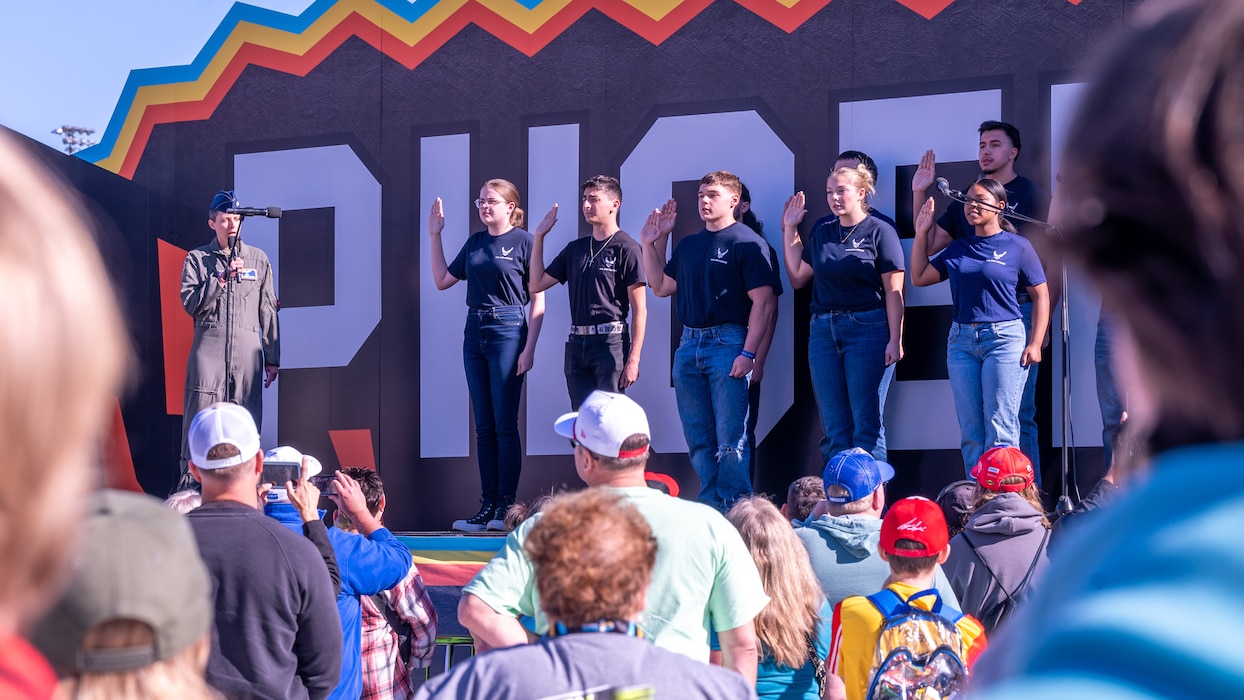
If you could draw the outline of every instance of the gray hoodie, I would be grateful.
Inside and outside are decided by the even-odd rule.
[[[1037,586],[1049,562],[1042,541],[1046,530],[1041,520],[1042,514],[1018,493],[1002,493],[981,505],[969,519],[964,532],[952,539],[950,556],[945,566],[950,582],[963,604],[963,611],[979,618],[1007,597],[999,584],[1013,595],[1036,558],[1037,565],[1029,585]],[[967,544],[965,537],[969,539],[1001,581],[996,581]]]
[[[890,574],[889,564],[878,555],[881,519],[870,515],[850,515],[837,517],[824,515],[794,530],[808,552],[814,572],[830,605],[834,606],[845,598],[854,595],[870,595],[881,590]],[[944,603],[958,610],[958,600],[942,568],[938,567],[934,583]]]

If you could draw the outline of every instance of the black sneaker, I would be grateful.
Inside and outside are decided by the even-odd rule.
[[[456,531],[471,532],[481,532],[486,529],[495,511],[495,506],[493,502],[487,500],[481,499],[481,508],[479,512],[470,518],[465,520],[457,520],[452,524],[451,529]]]
[[[509,530],[505,523],[505,517],[507,512],[512,504],[512,501],[503,499],[495,504],[494,510],[486,526],[487,530],[504,532]]]

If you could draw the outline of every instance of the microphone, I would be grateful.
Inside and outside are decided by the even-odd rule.
[[[244,217],[251,216],[260,216],[270,218],[281,218],[282,214],[282,210],[278,207],[257,208],[243,207],[228,208],[225,213],[237,215]]]
[[[938,177],[935,181],[938,189],[942,194],[950,198],[954,199],[957,195],[961,196],[961,193],[951,189],[947,179],[943,177]]]

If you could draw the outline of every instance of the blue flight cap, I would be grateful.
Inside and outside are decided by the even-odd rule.
[[[236,201],[233,190],[221,190],[214,195],[209,210],[212,211],[223,211],[236,206]]]

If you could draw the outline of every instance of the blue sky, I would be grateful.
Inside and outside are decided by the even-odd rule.
[[[62,138],[49,132],[63,124],[93,128],[97,140],[106,127],[131,69],[189,64],[235,2],[227,0],[16,0],[4,4],[5,38],[0,43],[0,124],[60,149]],[[251,0],[248,4],[297,15],[310,6],[314,0]]]

